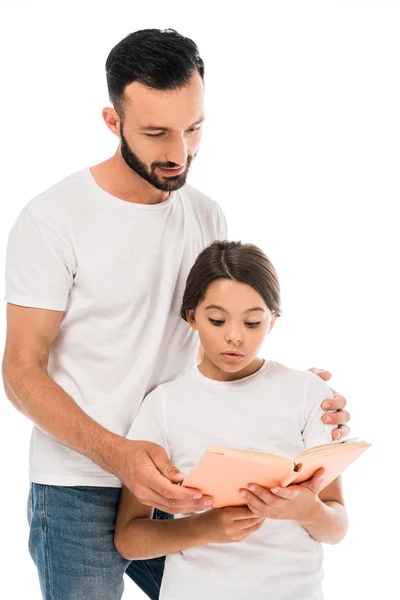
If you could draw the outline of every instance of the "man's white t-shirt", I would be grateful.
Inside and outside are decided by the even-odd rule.
[[[67,178],[31,201],[21,213],[10,234],[6,267],[6,300],[11,304],[66,312],[59,331],[51,349],[48,373],[77,403],[91,417],[112,432],[125,436],[146,394],[156,386],[192,368],[195,363],[199,343],[197,336],[179,314],[187,276],[198,254],[213,241],[227,238],[225,219],[219,206],[205,195],[188,185],[172,193],[166,201],[156,205],[134,204],[112,196],[97,185],[88,168]],[[33,482],[57,485],[121,486],[119,480],[106,472],[88,458],[57,442],[34,426],[30,451],[30,478]]]
[[[321,402],[333,396],[330,388],[313,373],[290,369],[278,363],[267,361],[257,373],[237,381],[221,382],[206,378],[195,368],[173,381],[160,386],[145,399],[128,434],[128,438],[152,441],[164,447],[173,463],[185,474],[189,474],[209,445],[225,446],[277,454],[293,459],[304,449],[331,441],[332,426],[323,425]],[[159,600],[267,600],[320,600],[322,596],[322,547],[296,521],[267,519],[262,528],[239,543],[202,545],[167,556]]]

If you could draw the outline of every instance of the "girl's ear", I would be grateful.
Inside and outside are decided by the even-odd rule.
[[[270,326],[268,331],[268,335],[270,333],[276,322],[277,317],[277,313],[272,313],[271,321]]]
[[[197,326],[195,319],[195,311],[193,310],[188,310],[186,314],[186,317],[187,321],[191,327],[192,329],[196,331],[198,329]]]

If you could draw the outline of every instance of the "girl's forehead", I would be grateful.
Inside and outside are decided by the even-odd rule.
[[[229,312],[234,311],[241,310],[241,312],[258,307],[267,311],[267,307],[261,295],[250,285],[232,280],[224,279],[218,279],[208,286],[205,296],[202,302],[203,308],[207,308],[208,305],[219,306]]]

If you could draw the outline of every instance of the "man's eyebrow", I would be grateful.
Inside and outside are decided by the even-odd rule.
[[[149,126],[144,126],[139,129],[141,131],[161,131],[165,132],[170,131],[170,128],[168,128],[160,126],[148,125]],[[194,123],[187,128],[190,129],[204,122],[205,118],[206,117],[203,117],[199,119]]]
[[[216,305],[212,304],[206,307],[205,306],[205,310],[212,309],[216,309],[220,310],[224,312],[228,312],[223,307]],[[261,307],[254,307],[244,311],[244,314],[255,311],[259,311],[266,312],[264,311],[266,310]]]

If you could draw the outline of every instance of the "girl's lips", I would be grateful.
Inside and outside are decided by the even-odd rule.
[[[232,361],[237,361],[244,357],[240,354],[224,353],[222,353],[221,355],[225,360]]]

